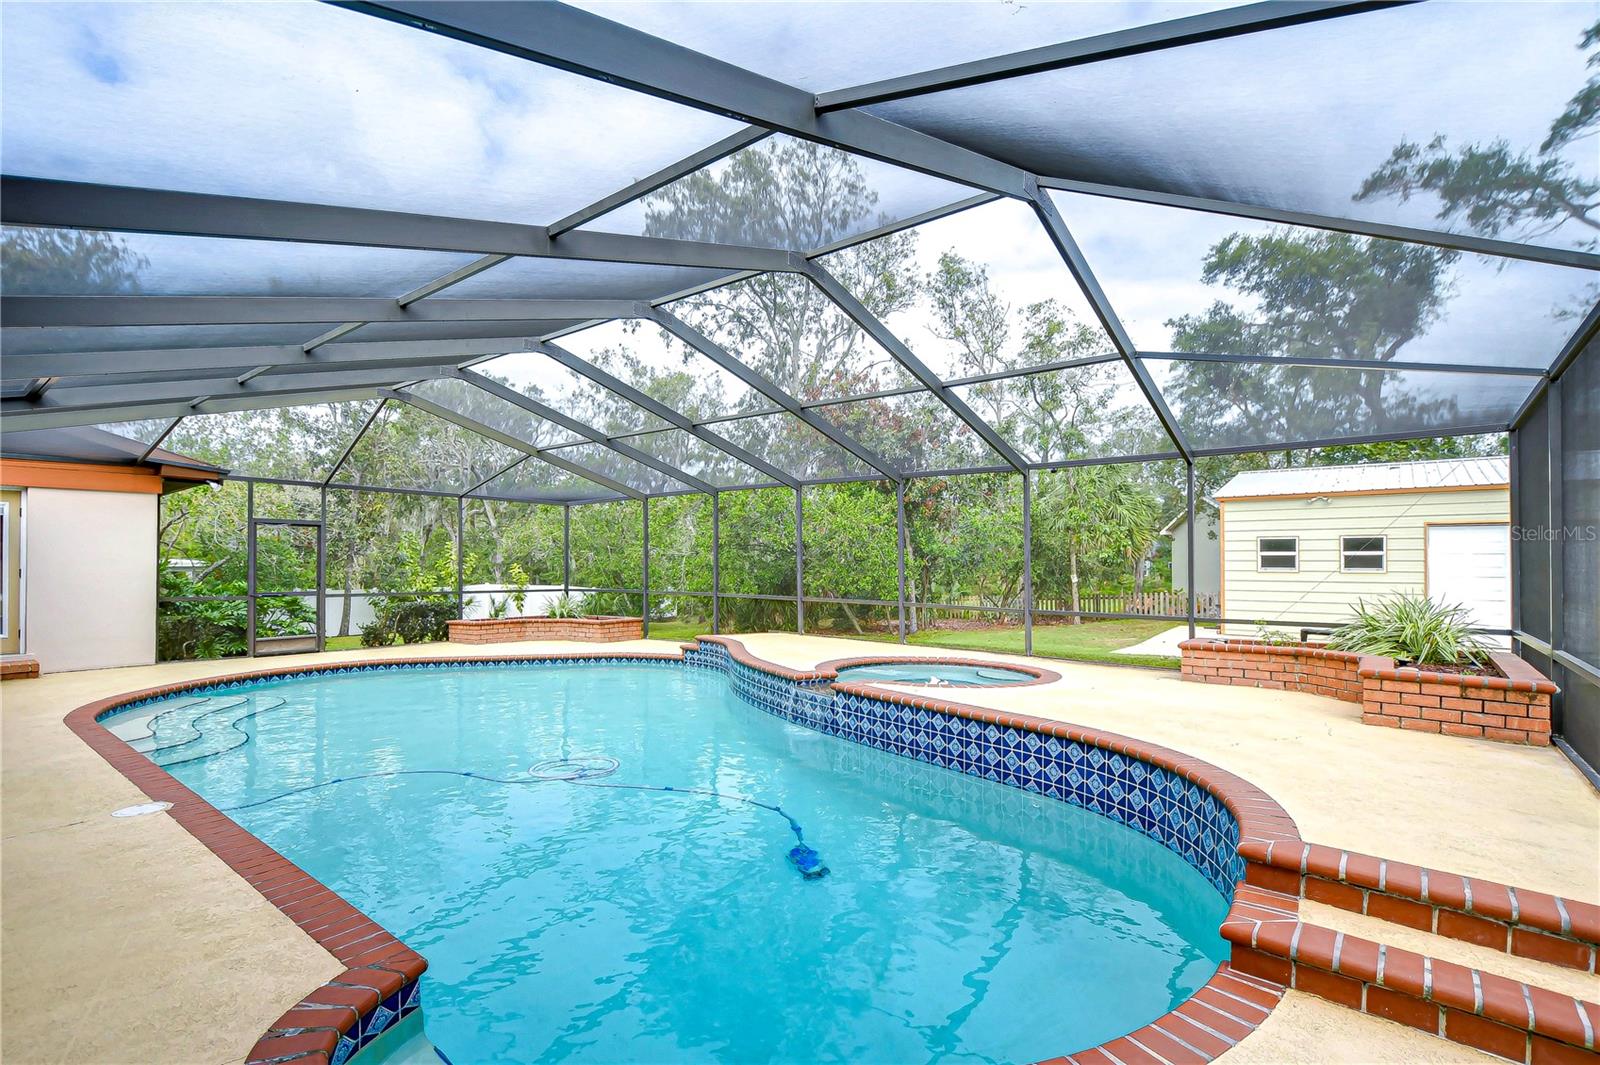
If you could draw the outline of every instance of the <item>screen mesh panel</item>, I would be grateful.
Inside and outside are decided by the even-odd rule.
[[[817,408],[823,417],[906,472],[1004,464],[1002,459],[942,401],[928,391],[831,405]]]
[[[1426,371],[1393,371],[1161,359],[1144,360],[1189,442],[1197,448],[1271,447],[1278,444],[1383,434],[1431,436],[1472,428],[1506,425],[1535,384],[1532,377]]]
[[[875,106],[874,113],[1043,175],[1571,247],[1592,245],[1593,230],[1580,213],[1557,207],[1547,214],[1490,206],[1482,178],[1514,188],[1529,169],[1591,184],[1600,172],[1592,142],[1564,121],[1588,81],[1586,33],[1596,18],[1591,4],[1483,3],[1405,6],[1028,76]]]
[[[365,401],[275,408],[255,411],[188,416],[163,441],[163,449],[219,465],[236,475],[315,480],[324,480],[366,423],[377,401]]]
[[[799,275],[772,273],[729,285],[668,305],[668,309],[791,396],[803,402],[914,384],[914,379],[887,350],[874,341],[816,286]]]
[[[1048,462],[1122,455],[1153,454],[1173,450],[1172,443],[1127,365],[1116,361],[989,381],[953,389],[1003,438],[1031,462]]]
[[[593,221],[586,228],[635,234],[806,251],[812,251],[968,197],[970,188],[823,145],[776,133]]]
[[[5,39],[4,143],[8,173],[534,223],[547,223],[589,202],[594,187],[614,188],[737,130],[737,123],[488,50],[326,5],[298,3],[174,5],[151,3],[22,6],[8,15]]]
[[[461,493],[521,458],[521,452],[400,402],[391,400],[360,439],[332,478],[335,483],[380,487],[395,487]]]
[[[820,258],[821,264],[870,308],[934,373],[946,380],[1107,353],[1115,349],[1030,205],[1006,198],[974,207]]]
[[[1560,379],[1562,414],[1562,464],[1559,471],[1562,493],[1562,584],[1559,600],[1563,625],[1562,648],[1596,668],[1600,668],[1600,421],[1595,414],[1600,411],[1600,340],[1592,340]]]
[[[0,233],[0,281],[6,293],[16,295],[100,295],[104,294],[395,297],[474,260],[471,254],[370,247],[130,233],[116,234],[92,230],[7,226]]]
[[[1310,356],[1356,360],[1393,360],[1544,367],[1600,293],[1593,271],[1467,254],[1426,246],[1083,195],[1052,194],[1139,350]]]

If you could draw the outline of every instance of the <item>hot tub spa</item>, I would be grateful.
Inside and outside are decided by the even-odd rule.
[[[1039,683],[1039,674],[998,665],[913,660],[877,662],[837,667],[839,681],[939,687],[996,687]]]

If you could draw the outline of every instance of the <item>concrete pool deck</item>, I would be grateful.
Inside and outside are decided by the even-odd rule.
[[[237,1062],[274,1017],[343,967],[172,820],[163,815],[113,820],[110,811],[144,800],[142,793],[62,724],[66,712],[88,701],[125,691],[248,670],[323,661],[597,650],[594,644],[521,643],[505,645],[437,645],[57,674],[0,688],[0,834],[4,840],[0,1056],[9,1062]],[[1363,727],[1349,704],[1295,693],[1181,684],[1174,674],[1052,662],[1064,679],[1038,688],[963,690],[962,701],[1117,731],[1177,748],[1231,770],[1268,791],[1295,817],[1307,839],[1591,901],[1600,901],[1600,799],[1559,752]],[[1241,1062],[1322,1062],[1339,1046],[1338,1060],[1372,1062],[1491,1060],[1468,1049],[1292,991],[1264,1025],[1227,1055]],[[859,654],[925,654],[921,649],[783,634],[740,636],[753,655],[796,668]],[[616,650],[676,650],[676,641],[631,641],[604,646]],[[963,652],[974,659],[1029,662],[1016,656]]]

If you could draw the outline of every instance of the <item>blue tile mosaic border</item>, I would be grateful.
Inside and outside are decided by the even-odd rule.
[[[1244,878],[1245,862],[1237,849],[1240,838],[1239,822],[1220,800],[1208,790],[1159,765],[1089,744],[831,689],[827,682],[795,683],[735,660],[724,645],[709,643],[685,653],[685,665],[727,673],[734,692],[751,705],[802,726],[960,772],[1070,803],[1125,825],[1162,844],[1202,874],[1222,894],[1231,900],[1236,884]]]
[[[341,1035],[329,1065],[343,1065],[375,1039],[421,1006],[420,981],[414,981],[389,996],[371,1011],[361,1016],[350,1030]]]

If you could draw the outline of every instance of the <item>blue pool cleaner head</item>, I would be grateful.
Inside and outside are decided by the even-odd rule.
[[[789,851],[787,857],[806,880],[820,879],[829,875],[829,870],[821,861],[820,855],[813,849],[800,843]]]

